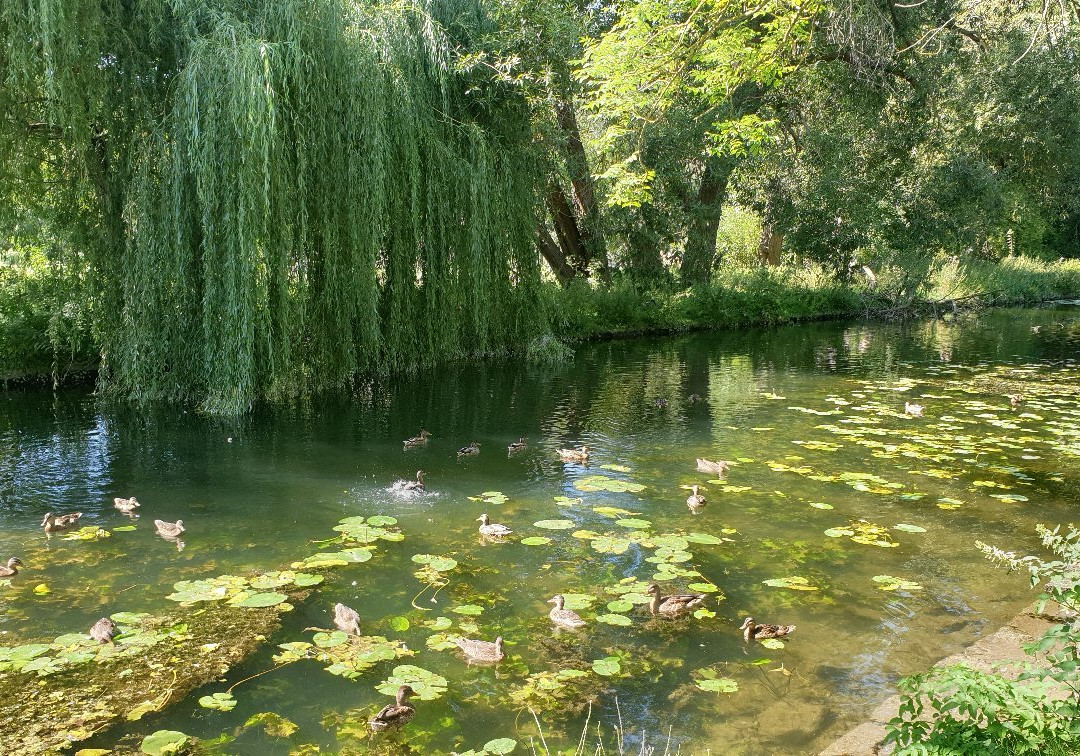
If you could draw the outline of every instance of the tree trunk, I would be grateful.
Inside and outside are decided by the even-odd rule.
[[[783,241],[783,234],[775,232],[770,224],[767,221],[763,226],[761,239],[759,245],[758,255],[763,264],[772,265],[779,265],[781,261],[781,252]]]
[[[558,124],[565,133],[566,163],[571,183],[574,204],[579,222],[579,237],[586,252],[585,263],[597,262],[601,281],[610,282],[610,272],[606,246],[601,226],[601,217],[595,185],[581,137],[572,101],[560,98],[555,107]]]
[[[708,282],[711,276],[712,265],[716,255],[717,233],[730,172],[730,167],[718,167],[710,161],[703,172],[695,205],[691,212],[691,219],[680,271],[683,285]]]
[[[589,258],[588,250],[585,248],[580,229],[577,221],[561,187],[553,181],[549,186],[547,201],[548,208],[551,215],[562,256],[573,269],[587,274]]]
[[[575,276],[576,272],[569,264],[561,248],[551,236],[545,225],[541,222],[538,229],[538,247],[541,254],[546,260],[562,286],[566,286]]]

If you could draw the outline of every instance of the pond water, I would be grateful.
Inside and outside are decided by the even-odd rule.
[[[148,411],[104,403],[84,391],[0,393],[0,557],[20,556],[26,568],[0,592],[0,642],[8,646],[86,630],[97,618],[118,611],[171,612],[176,582],[281,569],[328,548],[343,518],[389,516],[375,525],[404,538],[371,543],[371,560],[311,571],[326,575],[255,656],[182,702],[97,735],[91,744],[107,748],[165,728],[208,739],[227,734],[226,753],[352,752],[463,752],[504,737],[542,752],[538,721],[550,751],[573,752],[579,741],[618,753],[617,724],[627,753],[647,745],[686,752],[811,753],[845,730],[894,690],[895,681],[991,632],[1034,598],[1023,576],[996,570],[976,551],[976,539],[1016,550],[1038,550],[1034,525],[1074,521],[1080,499],[1080,306],[1061,305],[907,324],[832,323],[588,345],[568,364],[462,366],[366,384],[347,397],[304,401],[225,420],[167,407]],[[353,680],[328,672],[329,663],[305,658],[277,668],[280,643],[313,642],[313,628],[331,628],[336,601],[359,610],[362,633],[401,641],[416,654],[375,664]],[[364,722],[391,698],[376,689],[404,663],[446,679],[438,699],[416,701],[416,719],[399,733],[369,740]],[[705,617],[651,620],[639,592],[654,579],[667,591],[709,590]],[[45,537],[38,524],[49,511],[83,511],[82,524],[112,531],[94,542]],[[455,635],[506,640],[507,660],[496,667],[468,665],[450,643]],[[737,627],[749,613],[760,621],[797,625],[782,649],[745,644]],[[546,601],[556,593],[572,594],[588,626],[577,632],[553,631]],[[276,712],[299,726],[287,739],[243,724],[258,712]],[[268,670],[234,688],[235,708],[223,712],[199,706],[198,699]],[[515,531],[504,543],[480,539],[477,518],[484,512]],[[156,518],[186,523],[183,550],[154,534]],[[732,461],[725,480],[694,470],[697,457]],[[112,507],[113,496],[139,498],[141,517],[131,522]],[[393,485],[425,469],[427,492],[408,496]],[[589,466],[559,461],[558,447],[591,448]],[[696,515],[684,504],[691,484],[699,484],[708,504]],[[427,447],[403,452],[402,442],[425,427],[432,435]],[[418,554],[450,557],[423,574]],[[482,453],[459,460],[455,451],[475,439]],[[506,446],[524,434],[529,448],[510,457]],[[924,417],[904,415],[905,402],[925,405]]]

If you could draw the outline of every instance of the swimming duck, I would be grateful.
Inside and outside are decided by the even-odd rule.
[[[359,625],[360,619],[358,612],[351,608],[341,603],[337,603],[334,608],[335,614],[334,619],[334,623],[337,628],[351,635],[360,635],[360,629]]]
[[[589,458],[589,446],[583,446],[578,449],[558,449],[558,454],[563,461],[570,462],[576,462],[587,463]]]
[[[566,628],[573,629],[583,627],[586,623],[576,612],[564,608],[565,599],[562,594],[558,594],[547,602],[555,604],[554,608],[550,610],[549,617],[555,625]]]
[[[658,584],[652,582],[646,591],[652,595],[652,600],[650,604],[650,612],[654,615],[659,614],[675,616],[685,613],[703,603],[706,598],[706,594],[675,594],[664,597]]]
[[[701,472],[711,473],[720,476],[724,476],[730,467],[730,463],[722,460],[712,461],[700,458],[696,459],[697,470]]]
[[[695,404],[704,400],[701,395],[697,393],[693,393],[688,396],[687,401],[690,404]]]
[[[503,649],[503,637],[496,637],[495,643],[485,641],[463,638],[457,639],[457,645],[471,661],[490,662],[497,662],[506,658]]]
[[[17,557],[11,557],[5,566],[0,564],[0,578],[12,577],[18,574],[18,567],[23,566],[23,562]]]
[[[479,528],[479,531],[482,535],[492,537],[499,537],[511,534],[513,531],[504,525],[490,522],[489,514],[484,513],[476,520],[482,523]]]
[[[510,443],[508,447],[508,455],[512,455],[519,452],[524,451],[527,447],[527,438],[523,436],[516,442]]]
[[[425,491],[425,484],[424,480],[425,472],[419,469],[416,473],[416,481],[404,481],[401,485],[401,490],[406,491]]]
[[[775,625],[769,624],[757,625],[752,617],[747,617],[740,628],[743,632],[745,640],[748,642],[753,639],[765,639],[785,637],[793,632],[797,628],[793,625]]]
[[[415,708],[407,703],[408,698],[416,693],[410,685],[401,685],[397,691],[395,704],[388,704],[377,713],[369,723],[372,730],[378,732],[405,725],[413,719],[416,713]]]
[[[922,417],[924,412],[925,407],[922,405],[909,403],[905,402],[904,413],[914,417]]]
[[[404,441],[403,443],[405,449],[426,445],[431,435],[428,431],[422,429],[419,434]]]
[[[1009,397],[1010,403],[1013,408],[1016,408],[1024,402],[1024,395],[1017,393],[1008,395]]]
[[[473,440],[470,444],[459,449],[457,453],[457,457],[468,456],[474,456],[480,454],[480,443]]]
[[[50,512],[45,515],[42,524],[43,529],[47,533],[72,527],[76,525],[83,514],[81,512],[77,512],[59,515]]]
[[[176,539],[186,530],[181,519],[173,523],[155,519],[154,524],[158,534],[167,539]]]
[[[658,409],[664,409],[668,408],[669,404],[668,400],[665,398],[659,398],[654,401],[654,407]]]
[[[1036,325],[1030,327],[1031,332],[1036,334],[1040,333],[1042,326],[1040,325]]]
[[[706,502],[704,495],[698,493],[699,486],[696,484],[692,486],[693,493],[686,499],[686,503],[692,510],[699,509],[705,506]]]
[[[100,643],[105,643],[114,644],[114,639],[119,631],[115,622],[109,618],[105,617],[100,619],[90,628],[89,633],[90,637]]]
[[[141,506],[135,497],[127,498],[114,497],[114,507],[125,514],[133,514],[136,508]]]

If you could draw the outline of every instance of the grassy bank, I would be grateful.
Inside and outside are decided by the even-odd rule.
[[[960,262],[954,258],[943,256],[900,264],[873,266],[878,280],[873,287],[861,273],[843,281],[819,266],[804,264],[759,268],[729,268],[718,271],[710,284],[688,288],[643,288],[623,279],[603,288],[581,280],[564,289],[550,283],[543,288],[551,335],[536,351],[540,357],[566,353],[558,344],[614,337],[666,333],[700,329],[721,329],[847,317],[898,318],[948,312],[953,308],[1029,304],[1055,299],[1080,297],[1080,260],[1044,262],[1027,258],[1008,258],[999,263],[983,261]],[[36,264],[0,265],[0,380],[19,379],[45,381],[93,368],[98,350],[91,337],[87,308],[63,273],[39,260]]]

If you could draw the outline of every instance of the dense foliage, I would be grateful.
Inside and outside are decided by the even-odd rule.
[[[1080,245],[1080,5],[997,0],[899,4],[874,0],[739,3],[708,0],[627,0],[609,6],[560,0],[361,0],[147,0],[14,0],[0,8],[0,250],[5,256],[5,332],[40,319],[47,298],[50,328],[4,338],[70,353],[72,340],[97,345],[102,387],[122,396],[195,400],[208,409],[238,411],[253,400],[346,383],[358,374],[523,348],[567,320],[547,278],[607,302],[610,287],[663,298],[757,264],[816,263],[841,285],[858,271],[907,270],[893,294],[903,299],[926,286],[943,254],[962,266],[1017,255],[1046,259],[1077,256]],[[29,254],[44,254],[45,298],[15,279]],[[58,323],[81,337],[63,341]]]

